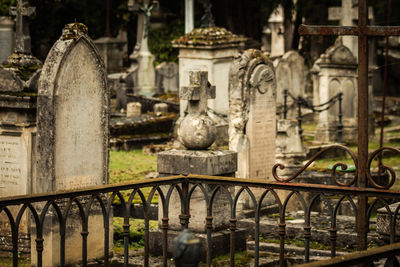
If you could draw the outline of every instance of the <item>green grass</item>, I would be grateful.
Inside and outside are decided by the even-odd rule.
[[[110,151],[110,163],[109,167],[110,181],[111,184],[121,182],[131,181],[136,180],[143,179],[148,173],[157,171],[156,170],[157,159],[156,156],[148,155],[143,154],[141,150],[134,150],[129,152],[123,151]]]
[[[109,170],[110,184],[122,182],[134,181],[143,179],[151,172],[156,172],[157,158],[155,155],[147,155],[142,153],[142,150],[133,150],[131,151],[110,151],[110,161]],[[152,188],[143,188],[141,190],[145,196],[147,198]],[[136,193],[133,203],[142,203],[140,196]],[[122,196],[123,194],[125,200],[128,200],[130,191],[122,191]],[[158,196],[156,192],[151,202],[154,203],[158,203]],[[117,198],[115,198],[113,203],[118,203],[121,201]]]
[[[234,257],[235,259],[235,266],[249,266],[249,265],[251,261],[254,257],[254,253],[243,251],[244,252],[239,252],[235,253]],[[227,255],[222,255],[217,257],[212,260],[211,265],[211,266],[216,267],[220,267],[229,266],[230,264],[230,254],[225,254]],[[204,267],[202,266],[206,266],[206,264],[202,262],[200,262],[199,266]]]
[[[129,224],[130,224],[129,245],[129,250],[136,250],[144,247],[144,237],[145,229],[144,220],[140,219],[130,219]],[[124,244],[123,237],[124,239],[123,232],[123,227],[124,219],[119,217],[113,217],[114,235],[114,252],[118,254],[119,253],[123,253],[123,248]],[[149,230],[158,229],[158,221],[149,221]]]
[[[18,266],[21,267],[30,267],[31,265],[30,258],[28,257],[20,257],[18,260]],[[12,258],[11,254],[9,257],[0,257],[0,266],[13,266]]]

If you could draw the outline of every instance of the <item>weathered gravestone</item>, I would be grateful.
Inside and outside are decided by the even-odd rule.
[[[190,174],[221,176],[234,176],[237,166],[236,152],[224,150],[208,150],[209,146],[213,143],[216,137],[216,129],[213,121],[207,114],[207,99],[215,97],[215,87],[209,85],[207,71],[190,72],[190,87],[181,87],[180,97],[189,101],[188,114],[181,122],[179,132],[187,150],[174,150],[158,153],[157,169],[161,177],[181,174],[185,175]],[[213,256],[229,253],[229,247],[223,245],[229,242],[229,235],[223,231],[229,228],[230,210],[229,200],[220,190],[216,195],[213,205],[211,221],[207,219],[207,209],[204,196],[200,188],[196,188],[191,196],[189,228],[201,239],[201,258],[205,260],[206,248],[206,235],[207,227],[211,227],[213,231],[211,239],[214,248],[219,248],[210,252]],[[182,223],[181,205],[178,193],[173,192],[169,204],[168,239],[171,244],[174,237],[181,231]],[[158,231],[153,231],[150,238],[150,250],[157,254],[163,250],[159,241],[162,233]],[[236,249],[244,249],[244,231],[238,230],[236,238]],[[162,211],[162,205],[159,205],[159,224],[162,229],[164,221]],[[163,188],[166,194],[168,188]],[[210,185],[207,189],[212,189]],[[169,246],[169,251],[173,246]]]
[[[108,146],[109,130],[108,126],[109,114],[109,93],[107,89],[107,78],[104,64],[94,44],[87,34],[87,27],[79,23],[67,24],[63,31],[62,36],[53,46],[44,64],[42,74],[39,81],[38,102],[38,159],[37,176],[33,184],[35,193],[74,189],[108,183]],[[88,249],[88,259],[101,258],[104,254],[104,235],[103,216],[98,205],[93,205],[90,213],[88,233],[82,231],[80,217],[76,209],[72,209],[68,218],[66,228],[68,232],[65,240],[66,253],[65,258],[67,264],[75,264],[82,259],[81,253],[82,237],[87,235]],[[59,252],[60,232],[56,215],[49,215],[44,230],[44,266],[55,266],[60,263]],[[36,262],[36,253],[32,253],[32,263]],[[32,237],[32,249],[37,245]],[[60,203],[61,208],[66,204]]]
[[[334,45],[327,49],[315,63],[314,74],[319,78],[315,78],[314,85],[318,85],[318,88],[314,88],[314,104],[320,104],[325,103],[340,92],[343,93],[342,111],[343,115],[343,141],[355,141],[357,137],[357,103],[354,102],[357,97],[357,66],[356,59],[348,48],[342,44],[340,37]],[[337,101],[329,110],[323,111],[319,115],[317,130],[315,137],[316,141],[329,142],[333,142],[337,141],[337,137],[339,106]]]
[[[306,69],[304,63],[304,58],[296,51],[289,51],[283,55],[283,57],[275,60],[274,63],[276,70],[277,92],[276,97],[277,110],[282,115],[279,117],[283,118],[284,90],[286,90],[295,98],[299,97],[306,98],[305,89],[305,85]],[[291,97],[287,97],[287,106],[292,108],[288,109],[287,118],[295,118],[297,115],[297,106],[292,107],[294,102]]]
[[[258,50],[251,49],[245,51],[243,54],[235,59],[231,67],[229,77],[229,149],[238,152],[238,170],[236,176],[241,178],[262,179],[266,181],[273,179],[272,172],[272,168],[275,163],[275,158],[276,116],[276,86],[275,71],[272,63],[265,54]],[[245,196],[241,201],[242,209],[251,205],[250,200]]]
[[[271,61],[259,50],[250,49],[245,51],[242,55],[236,58],[231,66],[229,78],[229,149],[238,152],[238,163],[239,161],[237,176],[243,178],[263,179],[268,180],[272,178],[272,168],[275,163],[276,110],[275,97],[276,99],[276,86],[275,71]]]

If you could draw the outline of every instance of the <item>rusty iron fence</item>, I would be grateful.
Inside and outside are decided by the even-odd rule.
[[[348,165],[341,163],[335,164],[330,175],[334,185],[295,183],[296,178],[314,161],[323,154],[332,149],[340,149],[346,151],[352,159],[355,166],[359,168],[357,155],[346,147],[339,145],[334,145],[319,152],[300,170],[291,177],[279,177],[279,170],[284,167],[277,163],[271,172],[277,181],[269,182],[248,179],[192,175],[143,180],[134,182],[100,186],[82,189],[59,192],[3,198],[0,199],[0,210],[7,215],[12,236],[13,266],[18,266],[18,234],[22,217],[27,213],[32,217],[32,225],[35,229],[36,235],[31,237],[36,243],[36,249],[37,257],[37,266],[42,266],[44,220],[51,213],[57,215],[60,232],[60,254],[61,266],[65,265],[65,254],[66,222],[71,211],[74,207],[79,210],[82,233],[82,265],[87,266],[87,255],[88,222],[95,203],[101,207],[104,225],[104,265],[109,266],[109,233],[111,225],[109,225],[113,201],[119,199],[124,211],[124,256],[125,266],[128,266],[129,250],[129,223],[134,197],[138,195],[143,205],[145,225],[144,256],[143,266],[149,266],[149,223],[148,210],[154,196],[158,193],[158,200],[163,206],[160,228],[162,232],[163,262],[167,267],[168,253],[169,209],[172,192],[178,193],[181,205],[181,212],[179,219],[182,229],[190,228],[190,206],[192,195],[196,188],[202,192],[207,212],[205,227],[207,235],[206,247],[208,252],[212,249],[211,235],[213,231],[213,206],[217,193],[225,195],[230,203],[230,218],[224,218],[229,221],[230,239],[230,265],[235,267],[235,233],[238,229],[238,201],[241,196],[247,195],[255,210],[254,220],[255,224],[254,235],[255,241],[254,266],[259,266],[260,213],[265,196],[272,196],[279,208],[279,218],[277,224],[280,245],[279,260],[281,266],[285,265],[286,212],[289,201],[293,198],[297,199],[304,212],[304,221],[303,230],[305,249],[304,262],[310,262],[310,241],[312,237],[312,224],[310,215],[319,198],[327,207],[329,219],[329,233],[331,252],[331,258],[336,256],[338,234],[337,223],[337,212],[345,199],[351,203],[356,222],[354,230],[362,237],[368,234],[369,229],[368,224],[372,211],[377,207],[385,207],[390,220],[390,243],[396,243],[396,226],[400,205],[394,210],[388,206],[395,201],[400,201],[400,191],[391,190],[396,178],[395,172],[392,168],[382,165],[380,170],[387,178],[382,185],[377,183],[371,170],[371,164],[376,157],[386,149],[399,154],[400,150],[392,148],[381,148],[369,155],[366,175],[370,188],[358,187],[359,178],[356,172],[348,177],[338,172],[338,168],[346,169]],[[365,198],[368,204],[365,227],[359,228],[359,214],[360,204]],[[211,266],[211,253],[207,254],[206,266]],[[144,188],[150,188],[148,196],[143,193]],[[124,197],[121,191],[129,191],[128,197]],[[305,192],[313,197],[304,197]],[[16,206],[18,213],[12,212]],[[282,190],[288,193],[281,196]],[[332,203],[332,197],[337,200]]]

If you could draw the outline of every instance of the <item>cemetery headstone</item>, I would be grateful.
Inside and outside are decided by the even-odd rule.
[[[318,90],[318,94],[313,94],[319,96],[318,102],[314,101],[315,104],[325,103],[340,92],[343,93],[342,109],[343,117],[343,140],[355,142],[357,139],[357,105],[354,101],[357,97],[357,66],[356,59],[351,52],[350,49],[342,44],[340,37],[334,45],[327,49],[315,63],[318,67],[318,82],[313,84],[318,84],[318,88],[313,89]],[[315,140],[323,142],[337,142],[338,108],[337,101],[330,109],[320,113],[315,138]]]
[[[258,50],[251,49],[245,51],[242,55],[236,58],[231,67],[229,78],[229,104],[230,108],[229,117],[229,149],[238,152],[238,163],[239,161],[237,176],[242,178],[263,179],[272,179],[272,168],[275,163],[276,110],[276,84],[275,71],[272,63],[265,54]]]
[[[179,67],[177,63],[173,62],[164,62],[160,64],[155,68],[156,76],[156,93],[158,94],[171,93],[178,93],[179,89]]]
[[[274,65],[276,69],[277,92],[276,99],[277,108],[278,112],[283,115],[284,96],[284,90],[286,90],[295,98],[299,97],[306,98],[305,89],[305,85],[306,69],[304,63],[304,58],[296,51],[289,51],[283,55],[283,57],[274,61]],[[295,118],[297,115],[297,108],[292,108],[288,110],[288,118]],[[287,106],[291,107],[294,102],[291,97],[287,97]]]
[[[184,143],[186,150],[171,150],[158,153],[157,166],[157,170],[161,177],[182,174],[192,174],[222,176],[234,176],[237,166],[237,153],[233,151],[221,150],[207,150],[215,139],[215,126],[212,120],[207,116],[207,99],[211,97],[215,96],[215,87],[209,85],[207,72],[201,71],[196,72],[190,72],[190,86],[182,87],[179,95],[189,101],[188,114],[183,120],[180,126],[179,134],[183,135]],[[213,255],[226,253],[228,248],[224,244],[229,240],[228,235],[220,231],[228,228],[230,215],[229,201],[223,193],[218,193],[214,202],[212,214],[213,218],[212,223],[213,232],[212,237],[213,246],[222,248],[217,251],[212,251]],[[205,205],[203,193],[197,188],[193,193],[190,204],[190,218],[189,227],[198,236],[202,243],[201,248],[201,258],[205,258],[206,223],[207,209]],[[169,240],[178,235],[181,229],[180,215],[181,209],[178,193],[174,192],[171,197],[169,208],[168,232]],[[151,233],[150,242],[151,250],[158,254],[162,251],[158,240],[161,236],[161,232],[155,231]],[[244,234],[239,230],[236,241],[239,248],[243,248],[244,242]],[[159,218],[162,218],[162,204],[159,207]],[[163,223],[159,220],[160,225]]]
[[[20,195],[32,193],[32,178],[35,172],[35,168],[36,120],[37,80],[41,71],[41,62],[30,54],[30,45],[29,26],[26,18],[33,12],[34,8],[28,6],[26,2],[18,0],[16,8],[11,8],[11,13],[17,16],[16,25],[16,48],[13,54],[9,53],[7,59],[0,68],[0,180],[0,197]],[[30,253],[30,217],[25,213],[21,220],[21,226],[19,230],[19,252]],[[11,237],[11,231],[8,220],[5,214],[1,212],[0,217],[0,250],[10,251]],[[0,42],[5,41],[5,45],[0,48],[10,49],[12,41],[7,34],[7,26],[0,29]],[[12,213],[16,216],[18,209],[11,209]],[[28,70],[22,73],[21,69]],[[13,23],[6,22],[9,26]]]
[[[160,115],[167,113],[168,113],[168,104],[164,103],[156,103],[158,104],[154,104],[154,112],[157,116]]]
[[[127,104],[127,118],[134,117],[138,117],[142,114],[141,113],[142,106],[140,102],[131,102]]]
[[[14,37],[14,33],[13,29],[14,25],[13,21],[7,17],[1,15],[0,20],[0,64],[6,60],[8,56],[12,54],[13,49]]]
[[[39,82],[37,115],[38,127],[37,147],[38,159],[37,175],[33,184],[34,193],[73,189],[104,184],[108,184],[109,97],[106,72],[103,62],[93,42],[87,34],[87,27],[80,23],[72,23],[65,26],[59,40],[55,43],[47,56]],[[103,216],[99,207],[93,206],[89,223],[88,248],[88,259],[100,258],[104,253],[104,243],[98,241],[104,238]],[[66,260],[66,264],[75,264],[81,260],[81,223],[79,214],[75,212],[70,214],[67,221],[68,234],[66,238]],[[59,251],[58,247],[60,235],[56,216],[51,216],[46,222],[44,237],[44,266],[56,266],[59,262]],[[32,253],[32,262],[35,263],[35,253]],[[32,241],[32,248],[36,248],[36,243]]]

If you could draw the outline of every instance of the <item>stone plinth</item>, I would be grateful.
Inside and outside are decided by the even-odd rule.
[[[293,174],[303,166],[303,162],[306,158],[308,150],[304,146],[301,139],[298,129],[297,121],[293,120],[284,120],[282,119],[277,121],[276,151],[276,157],[277,163],[283,164],[285,166],[285,170],[279,170],[279,175],[282,176],[289,175],[289,176]]]
[[[28,96],[36,94],[26,94],[26,96],[11,96],[4,92],[0,92],[0,197],[3,197],[28,194],[32,194],[32,175],[34,171],[35,153],[34,145],[36,141],[36,96]],[[25,213],[21,220],[19,231],[19,251],[23,253],[30,253],[30,216]],[[0,214],[0,251],[11,251],[12,247],[11,238],[11,229],[9,225],[9,220],[4,212]],[[11,207],[10,210],[16,219],[20,207]]]
[[[228,81],[229,69],[234,57],[238,52],[240,47],[244,44],[245,38],[237,36],[223,28],[213,27],[195,29],[178,39],[173,41],[173,46],[179,49],[179,82],[180,86],[187,86],[189,83],[189,71],[207,71],[210,83],[216,86],[216,98],[208,100],[208,106],[215,111],[227,115],[229,110],[228,95]],[[181,101],[181,116],[187,105],[187,101]]]
[[[172,150],[158,153],[157,169],[161,177],[182,174],[192,174],[222,176],[229,176],[233,177],[237,168],[237,153],[232,151],[192,150]],[[230,205],[228,199],[224,194],[218,193],[213,203],[213,234],[212,241],[215,247],[227,247],[229,231],[223,231],[228,229],[230,216]],[[199,188],[196,188],[191,198],[190,205],[190,214],[189,229],[194,232],[197,233],[202,242],[203,257],[205,254],[205,244],[206,222],[207,210],[203,193]],[[176,235],[181,231],[181,226],[179,216],[181,213],[181,207],[178,194],[174,192],[171,197],[169,208],[169,226],[168,237],[171,243]],[[159,246],[160,242],[161,232],[151,232],[150,241],[150,245],[152,253],[156,253],[161,251]],[[244,234],[239,230],[241,238],[236,239],[238,243],[244,243]],[[159,223],[161,226],[162,210],[162,206],[160,202],[159,207]],[[217,253],[219,254],[223,253],[223,249]],[[162,189],[166,192],[167,188]],[[213,188],[206,188],[209,190]]]

